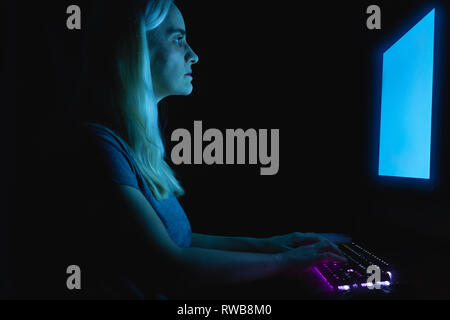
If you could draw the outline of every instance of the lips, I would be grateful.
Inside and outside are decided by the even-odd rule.
[[[192,78],[193,74],[194,73],[190,72],[184,75],[187,76],[191,76]]]

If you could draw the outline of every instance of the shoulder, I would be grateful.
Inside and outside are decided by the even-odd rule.
[[[121,184],[130,185],[136,188],[138,185],[136,178],[137,172],[132,156],[125,142],[114,132],[112,130],[101,124],[95,123],[85,123],[84,126],[89,137],[92,150],[93,161],[98,162],[97,164],[102,170],[106,170],[108,176],[116,183]]]
[[[107,144],[114,145],[128,153],[129,151],[127,146],[123,139],[116,134],[113,130],[102,124],[89,122],[83,123],[83,127],[86,133],[92,138],[94,142],[102,144]]]

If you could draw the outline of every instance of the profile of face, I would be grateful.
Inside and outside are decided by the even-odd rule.
[[[192,82],[193,78],[192,65],[199,61],[198,57],[188,44],[186,38],[186,30],[184,20],[182,14],[176,6],[172,5],[170,10],[164,21],[154,30],[147,32],[148,43],[150,54],[150,61],[154,92],[158,102],[167,97],[173,95],[182,95],[186,96],[192,93],[193,89]]]

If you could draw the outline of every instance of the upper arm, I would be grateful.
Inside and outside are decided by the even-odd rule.
[[[148,252],[143,252],[141,256],[144,258],[149,258],[148,255],[156,255],[157,261],[162,262],[170,262],[174,260],[179,252],[180,248],[171,239],[164,225],[153,208],[141,192],[136,188],[125,185],[121,185],[115,184],[114,188],[121,204],[128,221],[130,222],[131,232],[139,234],[139,239],[145,243],[139,247],[148,249]]]

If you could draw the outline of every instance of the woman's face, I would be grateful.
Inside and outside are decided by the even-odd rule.
[[[192,93],[193,87],[191,83],[193,79],[191,66],[199,61],[198,57],[191,49],[186,40],[186,30],[184,20],[180,11],[175,5],[172,5],[167,17],[159,27],[147,33],[149,45],[151,64],[151,68],[154,92],[158,102],[168,96],[173,95],[188,95]]]

